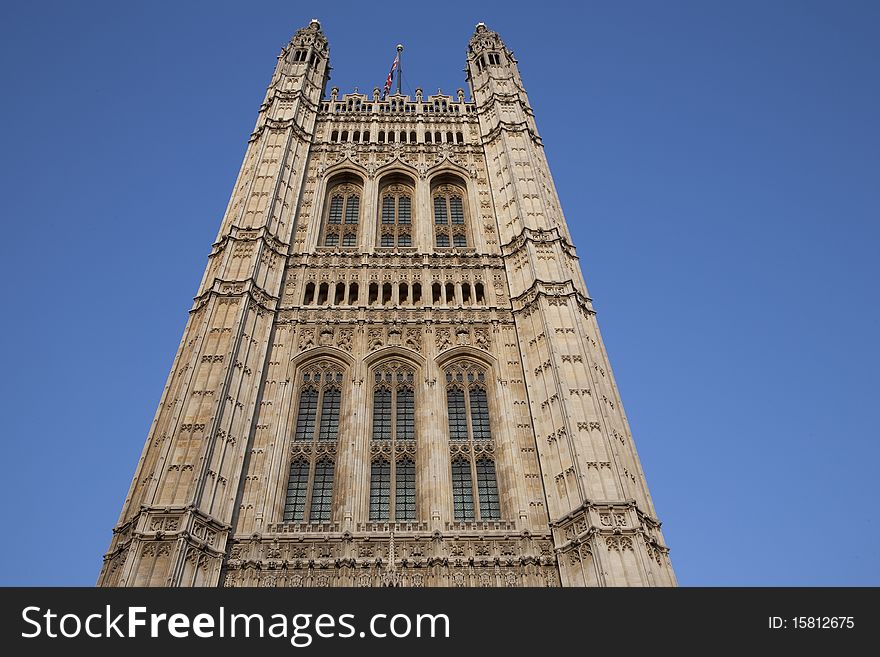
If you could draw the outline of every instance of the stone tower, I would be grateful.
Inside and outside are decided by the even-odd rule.
[[[101,586],[674,586],[673,572],[516,61],[497,34],[479,23],[466,51],[470,95],[402,95],[324,93],[329,76],[328,42],[315,19],[282,49],[164,392],[99,577]]]

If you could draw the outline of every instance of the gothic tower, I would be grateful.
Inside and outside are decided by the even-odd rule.
[[[472,96],[424,95],[324,93],[330,70],[328,42],[315,19],[282,49],[164,392],[99,577],[101,586],[671,586],[675,579],[532,113],[512,52],[481,22],[468,44],[467,73]]]

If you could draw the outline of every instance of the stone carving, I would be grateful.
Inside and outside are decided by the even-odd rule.
[[[352,348],[353,331],[350,329],[340,329],[336,336],[336,346],[345,351],[350,352]]]
[[[452,345],[450,328],[439,328],[435,333],[435,339],[438,352],[450,348]]]
[[[484,328],[476,328],[474,331],[474,343],[476,347],[488,351],[490,350],[490,344],[489,331]]]
[[[422,337],[421,329],[407,328],[405,334],[404,345],[409,348],[418,353],[421,353]]]
[[[605,540],[608,550],[621,552],[623,551],[633,551],[633,544],[631,536],[607,536]]]
[[[382,329],[369,329],[367,336],[367,347],[368,351],[374,351],[382,347],[385,343],[384,332]]]
[[[304,351],[311,348],[315,346],[315,341],[314,330],[310,329],[303,329],[299,336],[298,347],[300,351]]]

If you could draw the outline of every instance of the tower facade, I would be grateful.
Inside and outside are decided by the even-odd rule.
[[[497,34],[479,23],[467,49],[467,77],[472,95],[399,95],[324,93],[329,77],[329,48],[319,22],[313,19],[281,52],[167,383],[99,577],[101,586],[674,586],[673,572],[516,61]]]

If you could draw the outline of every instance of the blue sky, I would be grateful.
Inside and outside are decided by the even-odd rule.
[[[368,91],[383,82],[398,42],[404,42],[404,89],[452,92],[464,85],[464,51],[476,21],[498,31],[518,58],[578,252],[679,580],[682,585],[880,585],[880,523],[876,517],[878,432],[880,173],[879,4],[824,2],[441,3],[333,3],[333,11],[290,2],[16,3],[6,6],[0,32],[2,228],[0,268],[7,292],[1,330],[6,374],[0,376],[5,474],[0,481],[6,537],[0,544],[0,585],[93,585],[158,401],[277,55],[292,33],[318,16],[331,42],[332,86]]]

